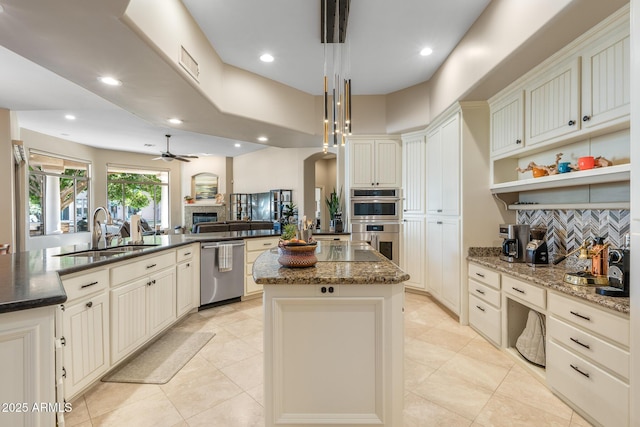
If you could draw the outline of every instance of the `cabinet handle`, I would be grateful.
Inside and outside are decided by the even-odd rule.
[[[438,221],[436,222],[438,225],[442,225],[444,223],[442,221]]]
[[[587,378],[591,377],[590,376],[590,374],[583,371],[576,366],[572,364],[570,364],[571,368],[572,368],[577,372],[581,374]]]
[[[155,279],[151,281],[152,284],[156,284],[156,280]]]
[[[267,243],[263,243],[263,246],[269,246],[273,243],[268,242]]]
[[[480,311],[485,312],[485,309],[480,306],[476,305],[476,309],[477,307]]]
[[[586,122],[590,120],[591,118],[592,117],[588,115],[584,115],[586,116],[582,116],[584,117],[582,118],[583,122]]]
[[[437,209],[437,212],[440,213],[444,210],[441,209]]]
[[[187,256],[191,255],[191,252],[187,252],[186,254],[185,252],[183,256]]]
[[[152,269],[150,268],[156,267],[157,264],[152,264],[145,267],[148,269]]]
[[[480,277],[483,278],[485,278],[485,275],[481,273],[476,272],[475,274]]]
[[[516,142],[516,144],[521,144],[522,142],[522,140],[521,139],[517,139]]]
[[[476,289],[476,292],[482,295],[485,295],[485,292],[480,289]]]
[[[190,263],[188,263],[187,262],[186,267],[190,267]]]
[[[579,341],[579,340],[572,337],[570,337],[570,340],[579,345],[587,349],[590,349],[590,346]]]
[[[522,293],[520,294],[525,294],[526,292],[518,288],[514,287],[511,288],[517,292]]]
[[[81,289],[87,288],[88,287],[93,286],[99,283],[98,281],[94,281],[94,282],[89,283],[81,286]]]
[[[62,367],[62,377],[65,378],[66,378],[67,374],[66,376],[66,371],[65,367]]]
[[[570,120],[568,123],[568,126],[573,126],[577,123],[573,120]]]
[[[582,319],[589,321],[591,320],[590,317],[582,315],[573,311],[570,311],[571,314]]]
[[[86,303],[86,307],[89,308],[91,308],[93,304],[92,301],[88,301],[90,302]]]
[[[380,183],[376,182],[376,186],[379,186],[379,184]]]

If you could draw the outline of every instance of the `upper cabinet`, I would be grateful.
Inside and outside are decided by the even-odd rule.
[[[618,139],[615,132],[624,131],[628,133],[630,120],[629,107],[630,82],[629,9],[628,4],[489,100],[491,123],[491,190],[495,193],[533,190],[607,182],[629,181],[630,145],[606,144],[605,138]],[[516,168],[527,168],[530,162],[540,165],[554,165],[557,153],[563,153],[561,160],[576,164],[578,158],[584,156],[605,157],[613,162],[614,167],[610,167],[532,178],[531,172],[520,174]]]
[[[391,139],[368,139],[350,138],[348,142],[349,148],[349,156],[350,186],[354,188],[380,187],[383,188],[399,188],[401,185],[401,146],[399,140]]]
[[[427,136],[427,147],[426,151],[427,159],[427,213],[442,215],[459,215],[460,161],[460,118],[459,113],[455,113],[446,120],[434,128]]]

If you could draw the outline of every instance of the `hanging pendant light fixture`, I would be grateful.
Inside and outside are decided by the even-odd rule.
[[[350,52],[350,47],[346,39],[346,34],[350,0],[321,0],[321,9],[322,21],[321,29],[322,35],[321,39],[324,44],[324,71],[323,75],[324,91],[324,101],[323,152],[327,153],[329,136],[328,80],[327,71],[327,50],[330,44],[333,55],[332,67],[333,71],[332,86],[332,125],[333,146],[337,147],[340,140],[340,145],[345,146],[347,136],[352,134],[351,105]]]

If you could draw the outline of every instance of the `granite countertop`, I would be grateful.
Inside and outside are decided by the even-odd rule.
[[[262,285],[279,284],[305,285],[328,284],[396,284],[409,280],[409,275],[367,244],[338,241],[319,241],[316,253],[318,260],[315,266],[304,268],[290,268],[282,267],[278,262],[279,255],[276,247],[262,253],[255,261],[253,267],[253,277],[255,282]]]
[[[470,250],[470,255],[467,257],[468,261],[484,266],[523,280],[575,297],[586,300],[599,306],[629,315],[630,303],[630,297],[609,297],[596,294],[594,286],[576,286],[563,282],[565,272],[575,272],[580,270],[568,260],[558,265],[530,266],[525,263],[511,263],[501,260],[495,252],[490,250],[484,251]]]
[[[174,234],[151,236],[144,236],[144,245],[157,245],[147,247],[142,250],[108,256],[94,257],[80,257],[60,256],[58,255],[90,249],[90,244],[73,245],[4,255],[0,255],[0,313],[15,311],[63,303],[67,298],[60,276],[102,266],[121,261],[197,242],[204,242],[267,237],[280,235],[271,230],[248,230],[186,235]],[[124,239],[124,244],[128,243],[130,239]]]

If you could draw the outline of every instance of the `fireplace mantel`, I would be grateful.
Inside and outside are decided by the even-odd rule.
[[[185,204],[183,208],[183,218],[184,226],[187,230],[191,230],[193,225],[192,214],[195,212],[202,213],[215,212],[217,216],[219,222],[227,220],[227,212],[226,205],[222,204],[209,203],[201,203]]]

